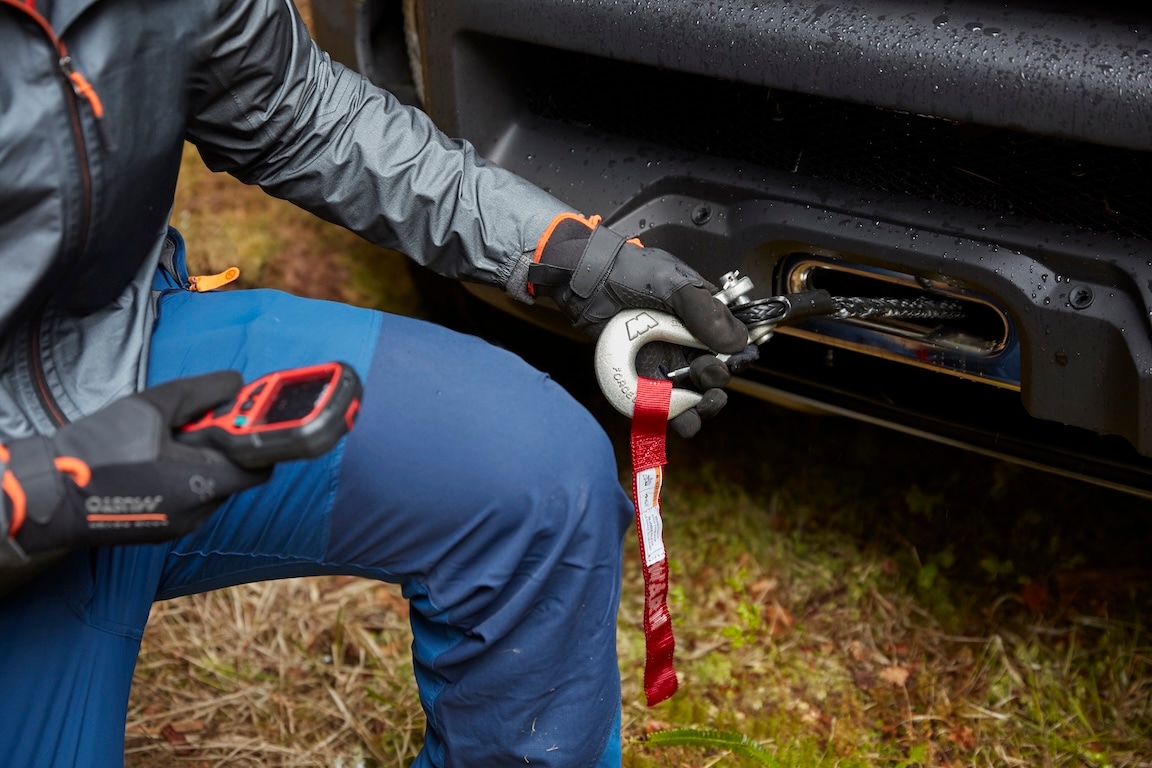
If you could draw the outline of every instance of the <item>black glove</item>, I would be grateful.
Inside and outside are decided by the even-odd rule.
[[[716,288],[685,263],[666,251],[642,247],[599,224],[599,219],[563,214],[554,221],[537,246],[536,261],[528,270],[529,292],[550,297],[574,324],[595,338],[614,315],[626,308],[652,309],[676,314],[691,334],[715,352],[739,355],[744,365],[756,358],[756,346],[750,345],[747,329],[714,295]],[[704,395],[700,404],[669,422],[679,435],[691,438],[701,427],[701,419],[717,414],[728,398],[722,389],[730,380],[730,368],[713,355],[659,341],[645,346],[638,357],[637,370],[643,376],[668,379],[668,374],[685,366],[690,367],[689,380]]]
[[[241,376],[232,370],[169,382],[123,399],[89,417],[62,427],[54,436],[21,439],[8,444],[2,500],[10,538],[26,554],[91,546],[150,543],[175,538],[194,529],[231,494],[266,481],[269,471],[245,471],[214,450],[187,446],[174,440],[174,430],[219,405],[231,400],[243,386]]]

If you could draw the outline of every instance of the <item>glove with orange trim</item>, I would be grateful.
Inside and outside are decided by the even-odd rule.
[[[0,530],[7,532],[7,541],[0,545],[0,565],[19,564],[24,558],[39,553],[92,546],[152,543],[174,538],[193,530],[231,494],[265,481],[269,473],[243,470],[215,450],[185,445],[174,440],[174,430],[231,399],[242,389],[242,378],[232,370],[164,383],[116,402],[96,414],[60,428],[54,436],[19,439],[0,449],[3,493],[0,497]]]
[[[679,317],[689,331],[713,351],[732,354],[743,366],[757,359],[757,346],[750,344],[747,329],[724,304],[713,297],[716,288],[680,259],[665,251],[641,246],[638,240],[623,237],[601,224],[599,217],[584,218],[575,214],[562,214],[553,221],[538,243],[533,264],[528,269],[528,292],[533,295],[550,297],[576,326],[596,338],[608,320],[623,309],[638,308],[669,312]],[[675,345],[659,342],[645,345],[637,359],[637,370],[644,376],[666,379],[669,372],[688,366],[691,384],[703,393],[701,404],[670,421],[670,425],[680,436],[691,437],[699,431],[702,419],[717,414],[728,400],[723,388],[730,380],[731,368],[716,357]]]

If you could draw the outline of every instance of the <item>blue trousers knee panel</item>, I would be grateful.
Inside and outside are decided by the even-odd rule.
[[[234,497],[197,531],[169,545],[103,549],[77,554],[25,592],[0,606],[0,691],[0,747],[12,766],[115,765],[122,761],[123,727],[134,662],[151,601],[260,579],[347,573],[398,583],[411,602],[414,668],[429,727],[418,766],[529,764],[595,766],[619,765],[619,687],[615,643],[622,543],[631,517],[630,503],[619,485],[610,444],[594,420],[555,383],[504,350],[420,321],[265,290],[200,294],[175,291],[163,296],[149,364],[151,383],[223,368],[239,369],[247,380],[275,369],[337,359],[353,364],[365,379],[365,395],[356,429],[334,451],[316,460],[280,464],[267,484]]]

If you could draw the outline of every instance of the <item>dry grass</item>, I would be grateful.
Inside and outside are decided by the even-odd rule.
[[[691,443],[673,442],[665,500],[682,693],[652,711],[642,706],[641,586],[634,545],[629,549],[619,645],[624,682],[625,766],[746,766],[753,761],[724,751],[647,745],[645,735],[672,727],[719,728],[744,734],[768,747],[784,766],[1114,766],[1152,766],[1152,646],[1146,622],[1152,578],[1146,553],[1152,522],[1145,503],[841,422],[787,413],[739,400],[707,433]],[[408,653],[407,606],[394,587],[355,579],[323,578],[250,585],[156,604],[145,636],[129,710],[127,766],[404,766],[419,748],[423,726]],[[422,311],[399,259],[227,178],[211,176],[189,151],[175,214],[199,270],[214,271],[239,262],[248,282],[414,314]],[[623,448],[622,423],[610,415],[603,420]]]
[[[988,582],[965,568],[981,572],[977,557],[961,553],[947,569],[956,579],[937,574],[928,585],[923,567],[905,561],[906,543],[848,533],[852,525],[867,519],[872,502],[867,487],[821,490],[774,475],[777,490],[762,497],[731,486],[733,473],[712,468],[712,480],[682,469],[679,489],[672,474],[666,507],[671,552],[678,554],[680,669],[687,695],[657,714],[643,711],[634,680],[624,696],[633,719],[630,735],[638,737],[653,714],[673,726],[716,727],[750,735],[772,748],[780,765],[820,766],[1140,766],[1152,764],[1152,641],[1142,624],[1146,603],[1136,608],[1124,586],[1112,585],[1110,606],[1081,602],[1070,592],[1032,610],[1025,603],[1026,590],[1004,586],[1017,579]],[[702,765],[700,754],[652,755],[635,741],[626,765]],[[835,465],[822,465],[817,485],[852,480],[855,473]],[[633,582],[626,626],[637,620],[639,585]],[[893,523],[907,523],[908,510],[883,504]],[[850,429],[860,440],[876,439]],[[627,628],[623,638],[639,641]]]
[[[423,730],[422,712],[412,704],[415,691],[408,654],[407,604],[393,588],[362,579],[296,579],[238,587],[159,604],[148,628],[148,638],[137,669],[135,701],[128,722],[128,764],[138,766],[171,765],[173,758],[187,758],[192,765],[269,766],[354,766],[369,758],[380,765],[402,765],[416,754]]]

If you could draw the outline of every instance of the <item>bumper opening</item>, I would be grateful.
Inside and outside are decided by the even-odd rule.
[[[962,305],[965,314],[958,319],[854,318],[841,319],[815,318],[795,328],[780,331],[810,338],[834,347],[845,348],[1011,388],[1019,387],[1018,363],[1005,365],[1006,361],[1015,360],[1015,336],[1010,318],[990,300],[935,280],[807,254],[796,254],[785,262],[781,280],[787,292],[822,288],[835,296],[903,299],[944,298]]]

